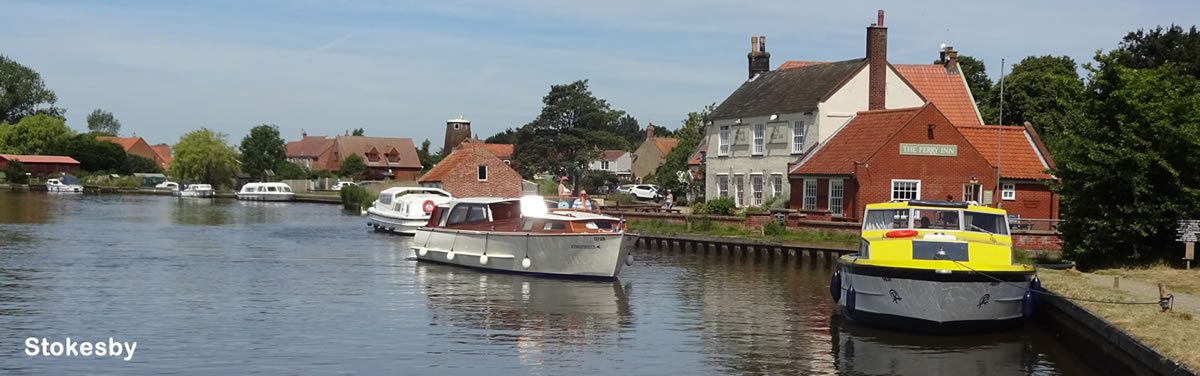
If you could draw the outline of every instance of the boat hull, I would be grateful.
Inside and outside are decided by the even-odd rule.
[[[982,274],[956,271],[946,274],[939,273],[934,270],[895,268],[872,266],[842,262],[839,266],[841,296],[837,300],[847,318],[858,323],[906,331],[940,333],[983,332],[1007,329],[1022,325],[1026,292],[1034,272],[987,273],[1003,281],[997,281]],[[850,295],[851,287],[854,291],[853,300]]]
[[[235,197],[239,200],[254,201],[290,201],[295,199],[295,196],[291,194],[288,195],[272,194],[244,193],[237,193]]]
[[[59,192],[82,193],[83,191],[83,187],[78,185],[47,185],[46,188],[48,192]]]
[[[412,218],[401,217],[384,213],[375,208],[370,208],[367,210],[368,224],[377,230],[384,231],[388,231],[408,235],[414,235],[417,229],[426,225],[429,221],[428,217]]]
[[[175,191],[174,195],[185,198],[210,198],[215,197],[215,191]]]
[[[429,261],[503,272],[527,273],[569,277],[615,278],[624,266],[632,263],[633,242],[620,233],[555,234],[517,233],[499,233],[493,232],[441,230],[422,228],[415,233],[413,250],[419,261]]]

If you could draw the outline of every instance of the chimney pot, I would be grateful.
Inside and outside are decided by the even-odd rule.
[[[884,10],[879,8],[877,12],[878,18],[877,26],[884,26]]]
[[[654,125],[652,123],[648,123],[647,129],[646,132],[646,137],[648,140],[654,138],[654,133],[653,129]]]
[[[748,78],[751,79],[759,74],[770,71],[770,53],[766,52],[765,47],[765,36],[751,36],[752,50],[747,54],[748,62]]]
[[[750,52],[752,53],[758,51],[758,38],[755,36],[751,36],[751,48]]]
[[[765,36],[759,36],[758,41],[759,39],[759,52],[766,52],[765,47]]]

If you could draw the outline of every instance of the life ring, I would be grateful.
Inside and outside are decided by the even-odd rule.
[[[434,201],[430,200],[425,200],[422,206],[424,213],[432,213],[435,207]]]

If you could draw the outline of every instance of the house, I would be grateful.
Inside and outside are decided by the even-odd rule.
[[[523,188],[523,179],[516,171],[481,145],[464,142],[418,180],[421,186],[443,189],[457,197],[521,197]]]
[[[64,156],[28,155],[20,155],[0,154],[0,170],[6,169],[10,161],[18,161],[22,163],[27,173],[34,177],[40,178],[51,177],[56,177],[64,173],[72,173],[77,172],[80,168],[80,162],[70,157]]]
[[[795,188],[790,197],[790,206],[812,219],[859,221],[867,204],[897,200],[929,200],[974,201],[984,205],[992,203],[997,180],[996,142],[999,133],[1010,147],[1001,154],[999,181],[1004,190],[1025,190],[1001,193],[1011,202],[1026,206],[1044,216],[1057,214],[1057,199],[1036,179],[1051,178],[1042,171],[1053,165],[1031,127],[957,126],[932,102],[918,107],[859,112],[843,127],[790,168],[788,177]]]
[[[510,144],[499,144],[485,143],[481,140],[469,138],[462,142],[465,143],[471,143],[485,148],[494,155],[508,165],[513,166],[513,155],[514,145]]]
[[[647,135],[645,140],[633,153],[631,157],[631,165],[630,169],[633,177],[640,180],[654,173],[658,166],[662,164],[666,156],[677,144],[677,140],[673,138],[655,137],[653,131],[653,123],[647,126]]]
[[[997,207],[1005,209],[1011,217],[1026,219],[1058,219],[1059,214],[1058,210],[1059,198],[1045,182],[1057,179],[1046,172],[1056,167],[1038,134],[1028,122],[1022,126],[982,126],[958,127],[958,129],[979,152],[988,160],[991,165],[999,167],[1000,187],[999,199],[988,200],[985,196],[981,202],[995,202]]]
[[[620,180],[627,181],[632,180],[632,174],[631,170],[632,162],[631,153],[623,150],[604,150],[598,159],[589,164],[589,170],[604,171],[612,173]]]
[[[140,156],[153,161],[164,169],[169,168],[170,154],[169,147],[166,148],[166,158],[157,150],[140,137],[122,137],[96,136],[97,140],[112,142],[121,145],[127,154],[132,154]]]
[[[169,145],[164,143],[165,144],[157,144],[151,146],[158,158],[164,162],[161,165],[164,170],[168,168],[170,163],[173,159],[172,153]]]
[[[343,161],[351,155],[358,155],[367,167],[367,175],[374,178],[415,179],[422,167],[411,139],[357,136],[338,136],[334,138],[306,135],[299,141],[288,142],[286,146],[287,160],[310,169],[336,171],[340,169]]]

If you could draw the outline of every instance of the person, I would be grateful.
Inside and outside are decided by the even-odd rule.
[[[668,190],[666,198],[665,207],[667,209],[672,209],[673,205],[673,194],[670,190],[669,192]]]
[[[587,198],[587,194],[586,190],[581,190],[580,197],[573,201],[572,209],[585,209],[585,204],[587,210],[594,210],[594,207],[592,207],[591,203]]]
[[[930,228],[930,219],[927,217],[922,217],[920,220],[920,228]]]
[[[565,176],[561,178],[560,183],[558,189],[558,195],[563,196],[570,196],[570,191],[571,190],[566,187],[567,177],[565,177]]]

